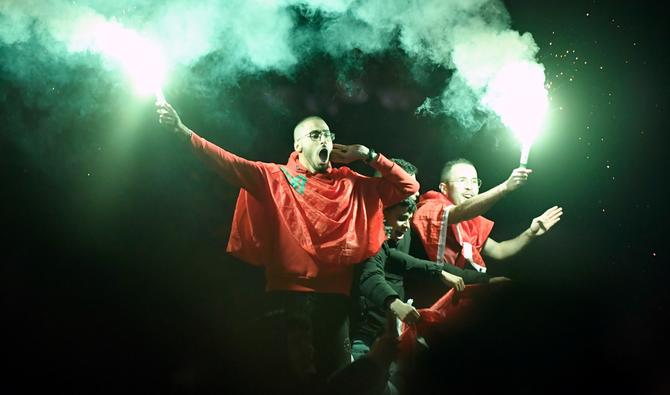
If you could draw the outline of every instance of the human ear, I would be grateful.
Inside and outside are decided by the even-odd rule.
[[[446,195],[447,193],[447,187],[446,183],[442,182],[439,184],[439,188],[440,192]]]

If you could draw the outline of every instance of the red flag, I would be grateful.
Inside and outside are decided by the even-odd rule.
[[[439,299],[429,308],[419,309],[420,319],[418,323],[411,325],[403,324],[403,329],[400,339],[400,350],[403,355],[407,355],[415,351],[416,341],[418,336],[424,336],[432,330],[451,321],[456,320],[461,316],[472,310],[477,303],[477,301],[487,297],[494,289],[498,289],[503,283],[494,284],[481,284],[467,285],[463,291],[459,293],[452,288]]]

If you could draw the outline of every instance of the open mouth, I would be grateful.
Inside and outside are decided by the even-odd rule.
[[[396,230],[393,235],[395,240],[400,240],[404,237],[404,233],[406,233],[402,230]]]
[[[328,159],[329,154],[327,149],[326,148],[322,148],[318,153],[319,160],[323,163],[325,163],[329,160]]]

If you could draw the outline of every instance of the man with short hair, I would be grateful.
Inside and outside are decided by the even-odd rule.
[[[448,287],[461,291],[465,284],[484,283],[490,280],[486,274],[463,270],[452,265],[444,265],[416,258],[407,253],[404,243],[410,236],[410,221],[416,209],[415,198],[411,196],[397,204],[384,208],[384,220],[387,239],[378,253],[361,264],[358,268],[360,272],[357,290],[360,294],[359,307],[359,321],[356,321],[354,339],[354,358],[358,358],[365,353],[374,340],[382,332],[386,315],[389,310],[400,320],[410,323],[419,318],[419,314],[415,308],[406,302],[404,284],[405,275],[413,275],[423,283],[432,280],[439,280]],[[418,169],[412,164],[402,159],[393,158],[392,161],[403,168],[410,176],[415,177]]]
[[[350,350],[348,332],[349,295],[353,278],[353,265],[375,254],[384,242],[382,205],[392,205],[415,193],[420,186],[403,169],[373,150],[361,145],[347,145],[333,144],[334,134],[323,119],[312,115],[298,123],[293,132],[294,151],[285,165],[252,161],[237,156],[203,139],[183,124],[175,110],[167,103],[156,103],[160,123],[168,125],[179,135],[187,139],[197,154],[214,167],[227,182],[241,188],[236,205],[227,251],[241,260],[265,268],[266,284],[271,310],[280,314],[293,313],[306,315],[312,327],[315,365],[317,374],[324,378],[350,361]],[[361,159],[380,172],[382,178],[366,177],[346,167],[332,168],[331,162],[348,163]]]
[[[541,215],[532,220],[530,226],[515,238],[500,243],[488,237],[495,223],[481,216],[504,196],[524,185],[532,171],[523,167],[515,168],[506,181],[480,194],[481,181],[473,164],[466,159],[458,159],[445,164],[439,186],[440,192],[434,191],[427,192],[420,197],[417,211],[412,222],[412,227],[418,236],[429,260],[451,264],[461,268],[486,272],[486,265],[481,253],[498,260],[505,259],[518,253],[534,239],[546,233],[561,219],[562,208],[555,206],[548,209]]]
[[[403,236],[397,240],[394,248],[404,253],[409,254],[410,250],[411,242],[411,229],[408,227]],[[391,161],[395,163],[408,173],[412,178],[416,179],[418,172],[418,168],[411,163],[403,159],[397,158],[392,158]],[[418,199],[419,195],[419,191],[409,197],[416,203]],[[375,177],[380,177],[379,173],[375,171]],[[386,220],[387,216],[385,210],[385,223],[387,222]],[[412,210],[412,215],[415,210],[416,209]]]
[[[353,349],[354,359],[362,356],[384,329],[385,316],[389,310],[400,320],[407,323],[414,323],[419,317],[419,313],[412,305],[406,302],[404,286],[404,279],[409,273],[421,278],[423,282],[439,280],[448,287],[460,291],[464,289],[465,284],[488,282],[488,275],[461,269],[452,265],[444,265],[413,257],[395,248],[405,236],[409,229],[412,216],[416,209],[416,204],[410,197],[401,202],[384,210],[387,239],[378,253],[361,264],[358,284],[360,296],[359,306],[360,320],[356,326]]]
[[[359,302],[353,327],[352,340],[352,355],[355,360],[359,360],[369,353],[375,342],[383,335],[389,312],[400,321],[410,324],[421,318],[419,313],[406,298],[404,283],[406,276],[411,275],[424,284],[432,282],[437,284],[441,283],[460,292],[467,284],[486,283],[490,280],[487,274],[461,269],[452,265],[444,265],[412,257],[398,248],[403,239],[409,236],[410,220],[416,209],[414,198],[410,197],[384,210],[387,239],[378,253],[361,264],[358,268],[360,272],[357,290],[353,293],[358,296]],[[390,366],[386,393],[396,393],[395,389],[403,390],[405,373],[400,365],[395,363]]]

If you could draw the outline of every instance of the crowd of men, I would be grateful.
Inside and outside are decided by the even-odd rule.
[[[398,320],[409,325],[422,321],[421,313],[408,297],[427,305],[450,289],[460,293],[467,285],[507,282],[507,278],[489,276],[484,256],[500,261],[517,254],[534,239],[548,232],[561,218],[562,208],[554,206],[532,220],[528,228],[512,239],[499,242],[490,237],[494,223],[483,216],[496,202],[525,184],[533,171],[522,167],[514,169],[507,180],[480,194],[481,181],[473,164],[464,158],[445,163],[437,191],[427,191],[419,196],[416,167],[403,159],[391,159],[363,145],[342,145],[333,142],[335,137],[324,120],[315,116],[306,117],[295,126],[293,134],[294,149],[285,164],[249,161],[213,144],[186,127],[170,103],[156,103],[159,121],[188,142],[196,154],[215,169],[227,183],[240,188],[227,249],[230,254],[244,261],[264,268],[268,308],[259,324],[259,343],[265,344],[259,360],[268,389],[276,393],[412,393],[406,389],[407,363],[398,358]],[[426,292],[407,296],[404,284],[406,276],[416,277]],[[375,170],[375,177],[363,176],[345,165],[354,161],[363,161]]]

